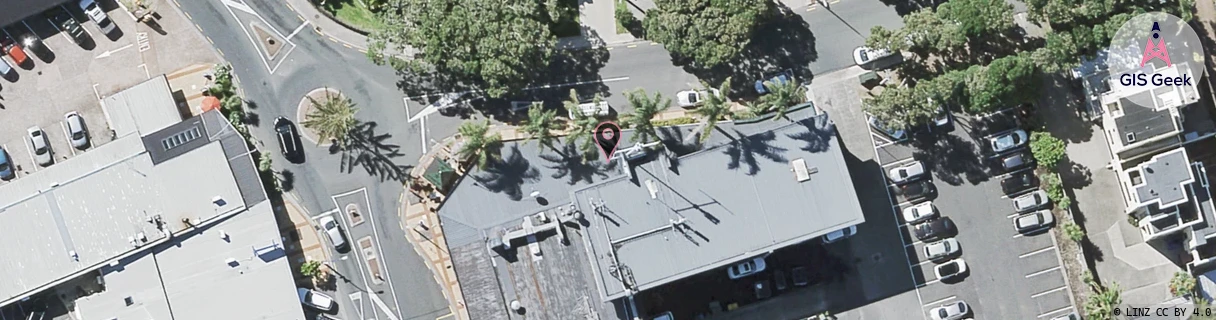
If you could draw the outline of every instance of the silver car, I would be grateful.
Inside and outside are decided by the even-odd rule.
[[[52,149],[50,147],[44,131],[40,127],[35,126],[27,129],[27,135],[32,147],[31,153],[32,152],[36,162],[40,165],[45,166],[49,166],[54,162]]]
[[[75,112],[70,112],[65,115],[65,121],[70,141],[72,146],[79,149],[85,149],[88,145],[89,137],[84,124],[83,118]]]
[[[329,240],[337,250],[342,251],[345,249],[347,244],[344,238],[339,225],[333,217],[334,216],[326,216],[319,219],[318,221]]]
[[[1020,233],[1031,233],[1049,228],[1051,227],[1054,222],[1054,217],[1051,211],[1045,209],[1019,216],[1014,219],[1015,229]]]
[[[78,4],[80,8],[84,11],[89,18],[98,24],[100,30],[105,34],[110,34],[115,31],[116,27],[112,20],[108,16],[106,12],[100,8],[94,0],[80,0]]]
[[[1040,189],[1021,196],[1019,196],[1013,199],[1013,205],[1017,213],[1021,213],[1031,211],[1045,206],[1049,204],[1050,200],[1047,196],[1046,192]]]
[[[888,173],[889,179],[894,183],[903,183],[917,178],[925,174],[925,166],[919,161],[915,161],[890,169]]]
[[[928,260],[934,261],[938,261],[956,254],[961,250],[959,243],[955,238],[947,238],[926,245],[923,249],[925,255]]]
[[[1028,140],[1027,134],[1024,130],[1016,129],[1015,130],[1005,133],[989,137],[988,141],[994,153],[1002,153],[1022,146],[1026,144]]]

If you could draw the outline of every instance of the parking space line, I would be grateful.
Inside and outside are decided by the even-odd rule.
[[[1074,307],[1070,305],[1062,308],[1044,313],[1036,317],[1038,318],[1043,318],[1050,315],[1073,308]]]
[[[940,282],[940,279],[935,279],[933,280],[927,281],[924,283],[918,286],[919,287],[923,287],[934,284]]]
[[[923,298],[919,289],[921,287],[916,284],[914,267],[910,265],[908,267],[910,276],[912,276],[912,281],[918,302],[923,304]],[[903,221],[900,217],[900,212],[896,209],[892,207],[892,213],[895,217],[897,231],[903,233],[903,228],[899,226],[899,221]],[[906,242],[901,233],[900,238],[901,243],[905,243],[905,248],[904,252],[906,261],[910,261],[911,257],[908,253],[906,249],[908,247]],[[894,202],[894,199],[889,188],[884,188],[884,192],[886,193],[888,201]],[[872,131],[866,130],[870,132],[871,141],[871,145],[875,146],[874,135]],[[878,153],[878,149],[876,146],[872,149],[877,158]],[[927,315],[923,312],[920,312],[922,319],[926,319]],[[881,166],[880,157],[878,160]]]
[[[912,201],[905,201],[897,204],[897,207],[904,207],[912,204]],[[896,214],[898,214],[897,212]]]
[[[876,140],[878,140],[882,141],[885,145],[880,145],[876,143],[873,144],[877,147],[880,147],[891,144],[894,142],[890,140],[889,140],[884,137],[880,136],[872,131],[869,131],[870,134],[872,138],[876,138]]]
[[[916,241],[909,243],[905,244],[904,248],[906,248],[914,246],[920,244],[924,243],[920,241]]]
[[[33,154],[32,149],[29,143],[23,143],[25,142],[21,143],[26,146],[25,147],[30,158],[31,162],[32,171],[36,171],[39,170],[39,165]],[[28,140],[28,133],[26,133],[26,138],[23,139]]]
[[[1067,288],[1066,286],[1062,286],[1057,288],[1046,291],[1031,295],[1031,298],[1036,298],[1050,294],[1056,292],[1058,292]]]
[[[938,300],[925,304],[923,304],[923,307],[935,306],[945,302],[948,301],[955,299],[958,296],[951,296]]]
[[[1050,246],[1045,248],[1034,251],[1020,255],[1019,258],[1024,258],[1044,252],[1046,252],[1055,249],[1055,247],[1054,246]]]
[[[1034,167],[1026,167],[1028,168],[1024,168],[1016,170],[1006,173],[994,176],[994,178],[1002,178],[1006,177],[1011,176],[1014,174],[1019,173],[1024,171],[1033,170],[1036,168]]]
[[[1020,233],[1017,234],[1011,237],[1015,239],[1018,238],[1024,237],[1024,235]]]
[[[24,19],[20,21],[22,22],[22,23],[30,32],[30,34],[37,38],[41,41],[43,46],[49,51],[54,52],[55,50],[47,43],[46,43],[45,39],[38,35],[34,30],[34,29],[27,24]]]
[[[1026,274],[1025,278],[1029,278],[1040,275],[1055,271],[1060,269],[1060,265],[1055,267],[1050,268],[1027,275]]]
[[[1016,213],[1014,213],[1009,215],[1008,214],[1007,219],[1012,219],[1016,217],[1021,214]]]
[[[885,167],[883,168],[899,165],[910,162],[915,161],[915,157],[912,157],[908,158],[892,162],[887,164],[883,164],[882,167]]]
[[[59,123],[64,134],[65,134],[65,138],[68,143],[68,148],[73,157],[77,154],[75,150],[77,148],[72,147],[71,136],[68,132],[68,129],[65,121],[60,121]]]
[[[924,265],[932,262],[932,260],[927,260],[922,261],[921,262],[916,264],[916,266],[922,266]]]

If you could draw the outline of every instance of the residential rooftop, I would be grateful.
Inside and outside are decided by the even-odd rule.
[[[1137,198],[1141,205],[1155,203],[1162,207],[1171,207],[1187,201],[1186,185],[1195,182],[1194,173],[1185,153],[1185,149],[1179,148],[1172,151],[1155,156],[1149,161],[1140,164],[1137,171],[1131,173],[1131,182],[1134,188]]]

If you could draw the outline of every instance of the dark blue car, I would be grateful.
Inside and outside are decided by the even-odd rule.
[[[7,152],[0,147],[0,178],[7,180],[14,178],[14,172],[10,161]]]

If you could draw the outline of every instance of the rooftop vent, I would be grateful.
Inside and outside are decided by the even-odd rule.
[[[1127,133],[1126,135],[1126,139],[1129,143],[1131,142],[1135,142],[1135,134],[1134,132],[1132,133]]]
[[[658,190],[653,180],[649,179],[645,181],[646,188],[648,189],[650,196],[651,199],[657,199],[657,194]]]
[[[133,297],[129,296],[123,298],[124,301],[126,306],[130,306],[134,304],[134,302]]]
[[[818,168],[814,167],[808,168],[804,159],[800,158],[794,160],[790,162],[791,169],[795,174],[796,178],[798,182],[802,182],[806,181],[810,179],[810,175],[818,172]]]
[[[225,205],[226,205],[226,201],[220,196],[219,197],[218,195],[213,198],[212,197],[212,201],[216,206],[221,207]]]

